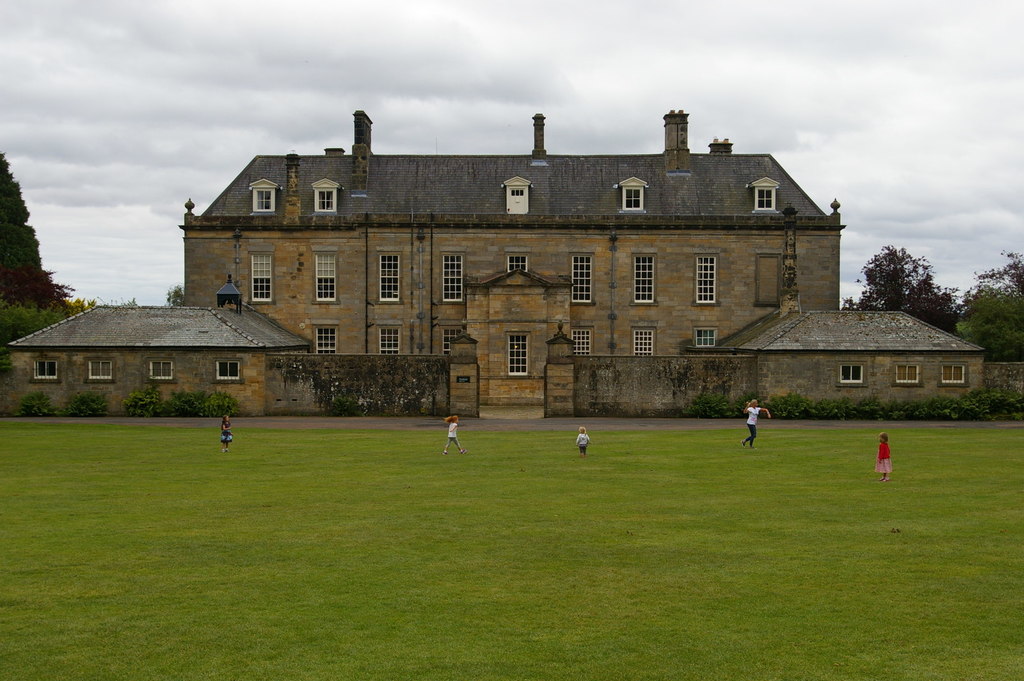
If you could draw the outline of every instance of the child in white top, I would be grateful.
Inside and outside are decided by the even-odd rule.
[[[581,426],[578,431],[578,435],[576,439],[576,445],[578,446],[581,457],[586,457],[586,452],[590,439],[585,427]]]
[[[458,440],[457,434],[458,424],[458,415],[451,415],[444,420],[448,425],[448,439],[443,451],[442,454],[447,455],[449,447],[453,444],[459,449],[459,453],[467,453],[466,449],[462,448]]]

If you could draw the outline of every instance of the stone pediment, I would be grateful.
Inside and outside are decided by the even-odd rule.
[[[560,277],[551,277],[542,275],[526,270],[517,269],[510,271],[502,271],[481,278],[472,284],[488,288],[495,286],[539,286],[546,287],[572,284],[568,280]]]

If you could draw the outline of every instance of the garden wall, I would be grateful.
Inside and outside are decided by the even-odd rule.
[[[367,415],[407,416],[412,415],[445,415],[449,408],[449,362],[447,356],[427,355],[355,355],[282,353],[267,355],[266,403],[265,415],[296,415],[329,414],[335,397],[346,396],[354,399]]]
[[[574,411],[577,416],[651,417],[677,417],[683,415],[697,396],[707,393],[720,394],[734,400],[756,391],[756,360],[754,356],[730,355],[710,356],[667,356],[663,357],[603,356],[574,357]]]
[[[1008,390],[1024,394],[1024,363],[1004,363],[986,362],[985,367],[985,379],[984,384],[986,388]]]

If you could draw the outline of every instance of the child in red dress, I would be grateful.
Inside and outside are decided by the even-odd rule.
[[[875,468],[875,472],[883,473],[879,481],[889,481],[889,475],[892,471],[892,467],[887,433],[883,432],[879,434],[879,446]]]

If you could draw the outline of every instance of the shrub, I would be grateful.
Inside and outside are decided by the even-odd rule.
[[[702,418],[723,418],[733,416],[738,416],[741,412],[733,409],[733,405],[727,397],[721,394],[705,393],[695,398],[690,407],[690,413],[693,417]]]
[[[353,397],[349,395],[339,395],[333,399],[331,407],[331,414],[335,416],[363,416],[363,410],[358,401]]]
[[[48,396],[41,392],[33,392],[25,395],[21,398],[19,408],[16,415],[21,416],[54,416],[57,412]]]
[[[162,416],[164,412],[165,406],[158,389],[154,384],[143,390],[133,392],[122,402],[126,415],[134,417],[143,417],[147,418],[157,416]]]
[[[847,420],[855,417],[856,411],[854,405],[850,399],[845,397],[838,399],[823,399],[811,405],[810,410],[810,417],[815,419],[838,420]]]
[[[207,416],[206,406],[207,394],[203,391],[180,391],[178,392],[172,392],[167,404],[167,411],[168,415],[178,417],[202,417]]]
[[[68,416],[83,417],[90,417],[105,416],[108,411],[107,399],[104,395],[94,392],[80,392],[71,397],[63,413]]]
[[[788,394],[771,398],[770,411],[774,417],[786,419],[798,419],[809,418],[811,414],[812,404],[811,400],[796,393]]]
[[[207,396],[205,402],[205,415],[211,417],[234,416],[238,414],[239,408],[238,400],[232,396],[222,392],[216,391]]]
[[[884,419],[885,409],[884,405],[875,397],[869,397],[861,400],[854,405],[853,410],[854,418],[868,420],[880,420]]]

